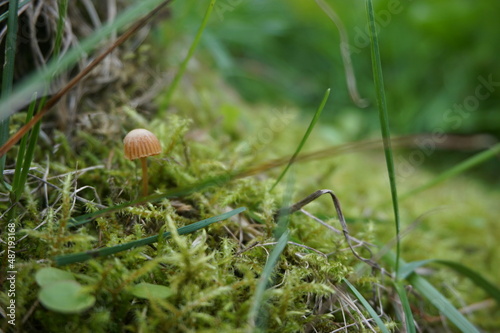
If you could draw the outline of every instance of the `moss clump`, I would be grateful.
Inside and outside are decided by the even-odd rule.
[[[273,244],[274,215],[281,205],[281,191],[269,192],[274,179],[264,174],[238,179],[185,196],[152,204],[130,207],[119,212],[107,215],[79,228],[60,228],[73,216],[98,209],[97,200],[103,205],[110,205],[136,198],[139,191],[138,168],[124,158],[119,137],[112,146],[105,147],[82,132],[78,137],[85,141],[88,154],[58,155],[58,163],[49,172],[49,177],[73,171],[71,176],[55,178],[58,189],[47,189],[47,209],[43,210],[43,189],[26,193],[28,207],[17,221],[20,231],[28,237],[19,243],[18,268],[18,311],[29,314],[22,326],[26,330],[63,331],[135,331],[139,330],[196,331],[245,331],[255,289]],[[275,286],[266,292],[265,312],[269,331],[297,332],[312,327],[321,331],[330,331],[351,323],[361,331],[363,314],[350,309],[351,316],[345,319],[338,310],[348,305],[352,297],[342,287],[341,278],[353,278],[358,261],[350,253],[342,236],[332,232],[305,215],[297,213],[291,217],[290,228],[293,242],[313,248],[317,252],[292,244],[288,245],[281,258],[274,277]],[[232,153],[241,143],[237,141],[221,141],[207,134],[196,134],[206,129],[192,127],[193,120],[170,115],[166,120],[153,120],[148,127],[158,129],[157,133],[169,153],[151,160],[151,188],[158,192],[197,182],[222,172],[230,172],[245,167],[246,155],[239,158]],[[87,287],[96,298],[95,305],[83,313],[70,315],[47,310],[36,301],[39,288],[34,280],[34,273],[41,268],[53,265],[51,259],[55,254],[70,253],[128,242],[182,226],[239,206],[246,206],[249,212],[191,235],[177,236],[149,247],[138,248],[113,256],[63,267],[74,274],[78,282]],[[371,163],[383,173],[382,163],[370,154],[357,156],[346,156],[332,162],[336,170],[329,175],[325,170],[333,168],[326,163],[299,164],[296,170],[296,186],[301,194],[321,186],[337,188],[347,217],[362,217],[361,221],[350,225],[352,234],[364,240],[383,242],[392,231],[388,208],[384,199],[383,179],[372,176],[360,179],[362,164]],[[442,257],[445,252],[457,260],[466,256],[451,255],[460,241],[460,233],[454,237],[437,243],[423,255],[418,253],[425,243],[413,237],[404,243],[405,257],[416,259]],[[445,226],[478,230],[474,225],[461,224],[449,210],[432,232],[427,230],[434,225],[425,222],[413,232],[422,240],[438,237]],[[135,285],[144,282],[171,288],[173,294],[163,299],[142,299],[135,297],[131,291]],[[318,200],[307,207],[332,225],[336,225],[333,207],[327,200]],[[384,283],[380,276],[368,274],[357,281],[358,289],[370,295],[373,285]],[[406,202],[403,207],[408,217],[436,206],[416,200]],[[489,196],[464,207],[457,212],[470,215],[493,200]],[[74,170],[96,167],[95,158],[105,159],[108,165],[79,173]],[[462,279],[455,278],[451,285],[456,292],[465,292]],[[486,258],[491,250],[478,248],[475,258]],[[310,182],[311,167],[323,177]],[[63,148],[69,146],[61,135],[56,138]],[[376,294],[386,304],[385,294]],[[275,145],[282,144],[278,132]],[[474,300],[476,295],[468,293],[467,299]],[[289,132],[283,131],[283,138],[287,139]],[[439,278],[450,278],[448,273]],[[299,131],[299,124],[292,124]],[[222,137],[227,134],[216,131]]]

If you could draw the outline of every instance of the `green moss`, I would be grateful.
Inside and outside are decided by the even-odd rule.
[[[269,192],[279,169],[265,170],[254,175],[211,187],[189,195],[131,207],[97,218],[91,223],[78,228],[65,228],[71,217],[137,198],[140,192],[140,170],[137,164],[124,159],[121,140],[129,129],[145,126],[158,136],[163,145],[164,154],[149,159],[150,190],[159,193],[196,183],[213,176],[257,166],[268,159],[285,156],[293,152],[306,127],[295,109],[275,112],[267,105],[250,107],[235,97],[214,73],[202,67],[196,76],[193,72],[174,97],[167,116],[148,119],[138,111],[123,106],[109,112],[118,130],[109,132],[82,130],[70,141],[61,133],[54,133],[54,149],[39,152],[34,162],[40,174],[47,172],[49,181],[58,187],[44,188],[42,182],[32,180],[19,210],[19,236],[28,236],[18,244],[17,271],[17,310],[26,318],[17,323],[25,331],[131,332],[135,331],[208,332],[243,332],[248,329],[247,318],[256,286],[274,242],[275,213],[281,207],[283,187]],[[272,287],[266,293],[268,301],[264,306],[268,331],[295,332],[314,327],[318,332],[332,331],[351,323],[353,330],[364,331],[363,318],[367,313],[350,305],[354,299],[341,285],[342,278],[350,278],[367,297],[383,304],[388,326],[398,319],[390,304],[389,280],[377,274],[359,273],[360,262],[350,252],[342,235],[331,231],[298,211],[291,217],[290,228],[293,241],[325,254],[321,255],[311,249],[289,244],[280,258]],[[413,227],[403,242],[403,258],[408,261],[435,258],[454,260],[468,265],[493,281],[500,275],[498,260],[500,232],[496,225],[500,194],[465,177],[460,177],[401,202],[403,228]],[[340,200],[353,237],[383,245],[394,236],[388,185],[383,158],[378,153],[364,152],[296,164],[293,202],[321,188],[334,189]],[[91,289],[97,301],[91,309],[79,314],[62,314],[45,309],[37,300],[39,289],[34,280],[36,270],[53,265],[52,256],[120,244],[177,228],[240,206],[247,207],[247,212],[190,235],[176,236],[156,244],[65,267],[74,274],[78,282]],[[466,280],[446,270],[434,270],[431,279],[458,306],[481,301],[486,297]],[[170,287],[173,293],[165,299],[141,299],[132,295],[132,287],[141,282]],[[341,230],[330,199],[322,198],[304,208]],[[331,128],[319,127],[306,145],[308,152],[337,143],[328,132]],[[416,169],[414,175],[400,182],[403,193],[430,179],[435,175]],[[491,305],[470,318],[488,330],[499,323],[491,315],[495,308]],[[197,81],[198,76],[214,84],[200,88]],[[0,298],[2,306],[6,305],[7,295],[2,291]],[[439,315],[426,305],[425,313]],[[274,119],[283,122],[272,127]]]

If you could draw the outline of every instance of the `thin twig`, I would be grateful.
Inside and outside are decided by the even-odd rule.
[[[50,179],[59,178],[64,177],[70,175],[80,176],[82,174],[88,171],[94,170],[97,169],[103,169],[104,167],[104,165],[97,165],[93,166],[76,170],[62,174],[57,175],[49,177],[47,178]]]
[[[322,189],[324,190],[319,190],[311,194],[302,200],[286,208],[280,209],[276,215],[278,216],[286,214],[291,214],[301,209],[306,205],[310,203],[325,194],[329,194],[332,199],[336,211],[342,228],[342,231],[350,249],[354,256],[361,261],[362,261],[369,265],[375,269],[380,270],[380,266],[374,261],[370,258],[365,258],[359,255],[354,248],[351,242],[352,238],[349,234],[346,222],[341,209],[340,203],[333,191],[326,189]],[[372,250],[367,246],[363,246],[370,254],[372,257]]]
[[[326,227],[330,230],[338,234],[342,234],[342,231],[337,229],[310,213],[303,209],[300,209],[301,212],[307,216],[313,219],[319,223]],[[375,246],[375,245],[358,239],[354,237],[349,235],[350,238],[361,245]]]
[[[367,107],[370,103],[365,99],[361,98],[357,87],[355,75],[351,58],[349,43],[349,38],[345,27],[341,19],[333,9],[323,0],[315,0],[318,5],[331,20],[337,28],[341,39],[340,46],[341,55],[344,67],[345,75],[349,93],[353,101],[358,107],[363,108]]]

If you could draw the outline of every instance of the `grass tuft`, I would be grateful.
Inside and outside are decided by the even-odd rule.
[[[12,91],[14,74],[16,49],[16,45],[18,25],[18,15],[17,17],[18,0],[9,1],[9,8],[5,49],[5,62],[3,66],[1,94],[2,99],[6,98],[11,95]],[[9,130],[10,118],[7,116],[0,116],[0,146],[2,146],[7,140],[9,136]],[[6,158],[5,156],[0,156],[0,175],[1,177],[0,182],[5,187],[10,190],[10,186],[4,181],[4,173]]]
[[[369,26],[373,75],[374,79],[380,123],[383,141],[387,169],[389,178],[396,233],[396,254],[397,258],[394,269],[397,278],[401,248],[399,236],[400,232],[400,219],[396,180],[396,172],[394,166],[394,161],[390,137],[389,121],[382,70],[378,38],[376,28],[375,17],[372,0],[366,0],[366,8]]]

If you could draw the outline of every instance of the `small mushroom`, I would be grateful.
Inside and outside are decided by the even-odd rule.
[[[123,141],[124,145],[125,157],[130,160],[141,159],[142,171],[143,197],[148,195],[148,184],[147,165],[146,158],[149,156],[161,154],[161,144],[157,137],[149,131],[145,129],[134,129],[126,135]]]

